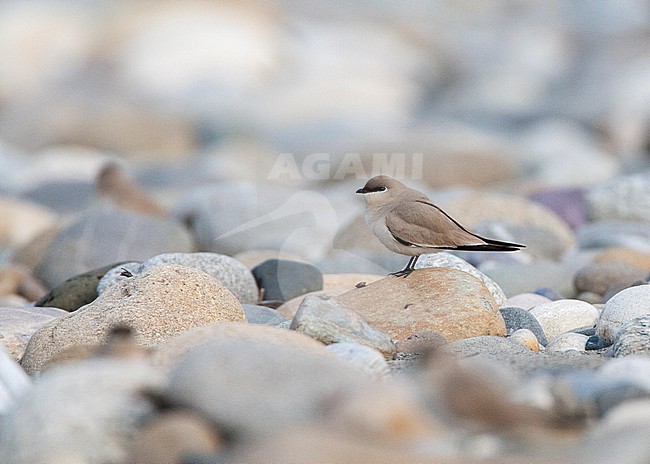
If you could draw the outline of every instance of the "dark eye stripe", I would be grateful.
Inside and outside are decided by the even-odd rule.
[[[367,190],[370,192],[374,192],[385,191],[387,188],[384,186],[380,186]]]

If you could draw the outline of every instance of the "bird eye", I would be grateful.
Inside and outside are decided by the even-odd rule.
[[[377,191],[381,191],[382,192],[387,190],[387,187],[386,186],[382,186],[378,188]]]

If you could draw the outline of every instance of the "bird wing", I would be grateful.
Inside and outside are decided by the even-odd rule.
[[[418,199],[402,203],[392,210],[386,217],[386,226],[394,238],[403,245],[422,248],[443,249],[471,251],[516,251],[526,246],[524,245],[496,240],[482,237],[469,231],[441,209],[426,199]]]
[[[470,232],[435,205],[425,200],[414,200],[402,203],[393,209],[386,217],[386,226],[396,240],[407,246],[430,248],[452,249],[469,245],[483,245],[487,244],[482,238]]]

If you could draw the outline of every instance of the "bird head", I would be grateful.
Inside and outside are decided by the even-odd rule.
[[[396,198],[399,193],[409,189],[405,185],[390,176],[382,175],[378,175],[368,180],[363,188],[358,189],[355,193],[363,195],[364,200],[367,205],[380,205],[388,202]]]

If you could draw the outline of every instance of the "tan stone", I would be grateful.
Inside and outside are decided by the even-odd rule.
[[[208,421],[197,414],[186,411],[173,411],[160,414],[139,429],[134,438],[128,462],[143,464],[175,464],[183,461],[183,457],[188,454],[214,453],[221,447],[222,441]]]
[[[37,372],[47,360],[56,354],[72,346],[80,344],[97,344],[103,341],[111,327],[118,323],[125,324],[133,328],[138,343],[144,346],[158,345],[194,327],[221,321],[246,322],[242,307],[233,294],[208,274],[195,269],[177,265],[158,265],[143,274],[119,282],[102,293],[96,300],[72,313],[43,326],[31,338],[21,362],[28,372]]]
[[[277,308],[277,311],[284,317],[288,319],[293,319],[297,311],[300,304],[307,295],[319,295],[325,297],[333,297],[347,292],[355,288],[359,285],[362,286],[382,279],[385,277],[373,274],[358,274],[353,273],[349,274],[323,274],[323,290],[312,292],[299,296],[287,301]]]
[[[159,347],[154,353],[151,360],[154,366],[165,369],[170,367],[187,353],[191,349],[214,340],[245,340],[260,341],[269,345],[288,346],[300,351],[315,352],[327,356],[332,356],[325,348],[323,344],[307,336],[297,332],[279,328],[254,324],[232,323],[216,323],[195,328],[180,335],[168,341]]]
[[[334,294],[338,294],[346,292],[364,284],[369,284],[385,277],[380,275],[372,274],[365,274],[352,273],[348,274],[323,274],[323,290]]]
[[[50,210],[41,206],[12,198],[0,197],[0,215],[3,219],[0,223],[0,244],[7,244],[15,246],[21,246],[26,244],[38,235],[46,230],[54,224],[57,216]]]
[[[67,312],[54,308],[34,308],[30,307],[18,308],[0,307],[0,345],[4,346],[6,352],[15,360],[19,360],[23,354],[30,337],[37,329],[56,318],[67,315]]]
[[[390,276],[361,288],[357,288],[336,297],[351,309],[357,312],[375,329],[390,334],[393,339],[404,339],[417,331],[432,330],[439,332],[449,341],[484,335],[506,336],[505,325],[493,296],[480,280],[464,272],[453,269],[441,268],[414,270],[407,278]]]
[[[650,254],[633,249],[624,247],[611,247],[601,252],[594,258],[593,262],[601,264],[606,263],[617,263],[633,265],[650,273]]]

